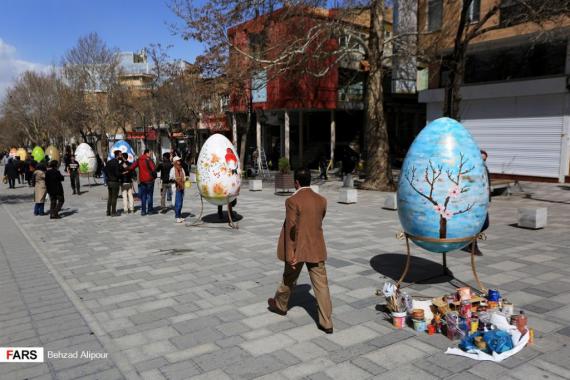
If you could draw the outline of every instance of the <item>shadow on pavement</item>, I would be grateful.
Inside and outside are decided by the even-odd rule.
[[[33,194],[1,194],[0,197],[0,203],[13,204],[32,202],[34,198]]]
[[[419,257],[412,256],[410,262],[410,269],[402,282],[409,283],[413,282],[421,284],[437,284],[449,282],[453,278],[443,274],[443,266],[439,263]],[[379,273],[396,281],[398,281],[404,270],[406,261],[406,254],[387,253],[375,256],[370,261],[370,266]],[[441,254],[434,254],[434,259],[441,259]],[[429,278],[440,274],[443,275],[433,278]]]
[[[77,213],[79,211],[76,209],[71,209],[73,210],[68,210],[61,212],[60,211],[60,215],[63,219],[64,218],[68,217]]]
[[[228,223],[229,219],[226,211],[223,211],[223,217],[224,218],[220,219],[217,213],[213,214],[206,215],[202,217],[202,221],[206,223],[218,224],[219,223]],[[243,219],[243,215],[237,214],[235,218],[231,219],[235,222],[237,222]]]
[[[289,303],[289,309],[296,307],[302,307],[313,320],[318,324],[318,315],[315,297],[310,293],[311,286],[307,284],[302,284],[296,286],[293,291]]]

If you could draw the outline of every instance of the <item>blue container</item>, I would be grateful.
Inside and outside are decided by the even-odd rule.
[[[401,172],[398,191],[398,210],[400,221],[405,232],[413,236],[435,239],[467,239],[476,235],[480,232],[486,217],[489,199],[488,179],[484,163],[481,157],[480,150],[470,133],[458,122],[449,118],[440,118],[429,123],[415,139],[406,156]],[[415,244],[431,252],[447,252],[463,248],[470,242],[427,242],[411,238]]]
[[[500,298],[500,292],[496,289],[489,289],[488,292],[487,300],[490,301],[494,302],[498,302]]]

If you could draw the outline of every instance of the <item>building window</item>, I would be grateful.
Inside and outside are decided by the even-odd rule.
[[[469,55],[466,63],[464,83],[473,83],[493,82],[564,75],[566,59],[566,40],[560,39],[542,43],[519,45],[503,48],[491,49],[475,53]]]
[[[467,16],[467,21],[471,23],[478,22],[480,19],[480,14],[481,0],[471,0],[468,11]]]
[[[442,24],[443,8],[443,0],[428,0],[428,32],[436,31],[440,29]]]
[[[263,58],[263,53],[266,43],[266,37],[264,33],[249,33],[248,37],[249,41],[249,46],[251,54],[256,58],[259,59]]]
[[[545,18],[561,14],[567,11],[569,2],[569,0],[548,0],[548,7],[545,6],[545,0],[526,0],[523,2],[520,0],[501,0],[500,7],[500,25],[503,27],[508,27],[528,22],[535,18],[537,14]]]
[[[267,102],[267,75],[266,71],[261,71],[252,75],[251,85],[252,97],[252,102],[254,103]]]
[[[362,102],[364,99],[364,93],[366,74],[360,71],[343,68],[339,68],[338,91],[338,100],[342,102]]]

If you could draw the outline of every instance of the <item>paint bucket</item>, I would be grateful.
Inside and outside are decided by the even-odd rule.
[[[470,301],[463,301],[460,306],[459,313],[460,316],[465,318],[467,319],[471,318],[472,313],[472,309]]]
[[[461,287],[463,288],[458,288],[457,291],[458,300],[461,301],[467,301],[471,299],[471,289],[468,287]]]
[[[392,312],[391,317],[392,315],[392,318],[393,326],[397,328],[398,329],[402,329],[405,327],[406,317],[406,312]]]
[[[415,331],[418,332],[425,332],[426,330],[426,322],[425,320],[421,320],[413,319],[413,323]]]
[[[411,315],[412,319],[421,320],[423,320],[425,316],[424,310],[422,309],[413,309],[411,313]]]
[[[478,330],[479,324],[479,320],[477,316],[473,316],[470,321],[470,333],[473,334],[477,332]]]
[[[498,303],[500,296],[500,292],[496,289],[489,289],[488,291],[488,295],[487,297],[488,301],[492,301]]]
[[[428,334],[430,335],[434,335],[436,332],[436,326],[433,324],[429,324],[427,327]]]
[[[503,302],[502,312],[503,310],[503,312],[507,317],[508,318],[514,314],[514,307],[513,303],[510,302],[505,299]]]

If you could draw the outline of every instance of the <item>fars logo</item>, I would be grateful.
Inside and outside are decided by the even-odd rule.
[[[44,347],[0,347],[0,363],[15,363],[38,362],[44,362]]]

